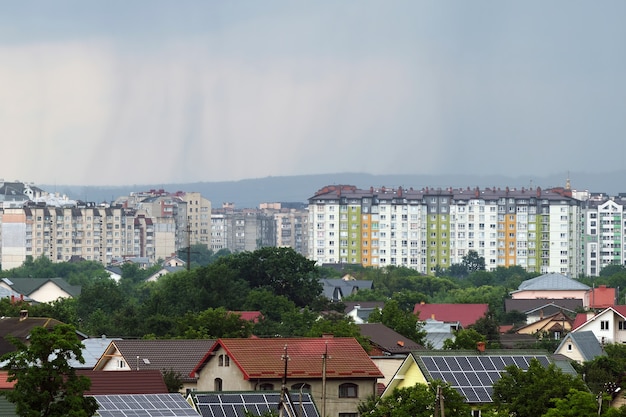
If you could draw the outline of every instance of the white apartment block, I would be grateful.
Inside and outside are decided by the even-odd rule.
[[[626,234],[626,219],[624,215],[626,200],[623,195],[613,198],[602,195],[597,195],[584,202],[583,214],[584,218],[584,229],[581,240],[584,256],[584,268],[585,274],[596,277],[604,267],[613,264],[619,264],[624,265],[626,260],[625,244]]]
[[[570,197],[566,190],[490,189],[388,189],[384,188],[364,190],[342,185],[325,187],[309,199],[309,258],[319,263],[359,263],[365,266],[401,266],[411,268],[426,274],[433,274],[437,267],[446,268],[457,263],[471,250],[484,257],[487,269],[519,265],[530,271],[543,273],[554,272],[577,277],[582,271],[582,250],[577,243],[581,230],[580,202]]]

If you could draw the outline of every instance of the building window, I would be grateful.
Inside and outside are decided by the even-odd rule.
[[[273,391],[274,389],[274,385],[270,383],[263,383],[259,385],[259,390],[262,391]]]
[[[357,398],[358,396],[358,385],[351,383],[344,383],[339,386],[339,397],[342,398]]]
[[[609,321],[607,320],[602,320],[604,321],[600,321],[600,326],[601,330],[609,330]]]
[[[309,384],[305,383],[296,383],[298,384],[293,384],[291,387],[291,391],[294,392],[311,393],[311,387]]]
[[[228,367],[230,363],[229,357],[227,355],[221,354],[218,358],[218,366],[222,367],[223,366]]]
[[[626,321],[620,321],[618,322],[619,330],[626,330]]]
[[[220,378],[215,378],[214,381],[214,391],[222,391],[222,379]]]
[[[339,413],[339,417],[357,417],[359,416],[358,413]]]

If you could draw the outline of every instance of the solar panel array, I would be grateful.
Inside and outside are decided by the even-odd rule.
[[[470,403],[483,403],[492,402],[493,383],[500,379],[505,367],[513,365],[525,370],[529,368],[531,359],[536,359],[544,366],[548,366],[550,362],[547,356],[521,355],[504,355],[498,356],[485,355],[481,356],[419,356],[432,380],[442,380],[448,383],[467,399],[465,400]]]
[[[254,415],[260,415],[268,411],[278,411],[278,406],[280,402],[280,392],[272,392],[264,393],[260,391],[255,392],[239,393],[205,393],[196,395],[196,403],[200,412],[203,417],[240,417],[245,416],[246,409]],[[303,393],[300,402],[300,393],[290,395],[292,402],[286,406],[291,408],[292,415],[297,415],[301,413],[302,417],[319,417],[319,414],[310,394],[308,393]]]
[[[198,412],[179,394],[173,393],[171,394],[137,394],[115,395],[98,395],[94,396],[98,403],[99,407],[97,415],[101,417],[160,417],[164,416],[175,417],[199,416]]]

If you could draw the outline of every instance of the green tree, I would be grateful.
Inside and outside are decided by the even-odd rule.
[[[308,331],[302,336],[311,337],[320,337],[326,334],[331,334],[335,337],[354,337],[361,345],[365,351],[369,351],[371,347],[367,338],[361,335],[359,327],[354,323],[352,319],[342,314],[336,313],[330,313],[314,321]]]
[[[455,339],[446,339],[443,344],[443,349],[448,350],[476,350],[478,342],[486,342],[486,337],[471,327],[467,329],[462,329],[455,331]]]
[[[368,318],[369,322],[374,323],[379,322],[392,329],[398,333],[417,343],[424,345],[425,341],[426,333],[423,329],[423,322],[420,322],[417,316],[411,311],[402,310],[399,306],[398,300],[388,300],[385,304],[382,310],[376,309],[372,312]]]
[[[501,411],[512,413],[517,417],[532,417],[541,416],[554,406],[552,399],[565,398],[571,389],[582,391],[588,390],[581,377],[565,374],[553,364],[544,367],[538,360],[532,359],[529,368],[525,371],[515,366],[508,366],[499,380],[494,383],[493,388],[494,405]]]
[[[485,261],[484,257],[479,256],[477,252],[470,249],[467,254],[462,258],[462,263],[467,269],[470,274],[476,271],[485,271]]]
[[[432,417],[435,411],[437,399],[437,387],[440,387],[440,392],[444,399],[444,413],[446,417],[470,417],[470,408],[461,395],[447,384],[440,381],[434,381],[430,384],[415,384],[414,386],[396,389],[389,395],[383,398],[371,397],[358,405],[359,415],[371,417]]]
[[[25,417],[92,417],[98,408],[94,397],[86,397],[82,394],[90,388],[91,382],[87,377],[77,375],[75,369],[70,366],[68,360],[75,359],[84,364],[82,353],[83,346],[78,338],[74,326],[62,324],[55,326],[51,331],[38,326],[32,329],[28,345],[13,337],[11,341],[18,349],[1,357],[9,374],[8,381],[15,381],[14,389],[2,392],[10,402],[15,404],[18,415]]]
[[[188,313],[178,320],[177,334],[173,336],[188,339],[200,339],[205,338],[209,339],[226,338],[243,338],[251,336],[252,323],[243,319],[237,314],[229,312],[223,306],[215,309],[211,308],[199,313]]]
[[[306,306],[322,292],[322,286],[319,280],[319,272],[314,262],[308,259],[291,248],[281,247],[264,247],[253,252],[243,252],[217,260],[214,265],[221,264],[237,272],[238,276],[248,282],[250,288],[269,288],[274,294],[285,296],[294,302],[298,307]]]
[[[552,401],[554,405],[553,408],[548,409],[547,412],[542,415],[542,417],[595,417],[599,415],[598,410],[598,399],[595,394],[587,391],[582,391],[571,389],[565,398],[554,398]]]
[[[178,372],[170,368],[170,369],[162,371],[163,378],[169,393],[175,393],[180,391],[183,387],[183,382],[182,375]]]

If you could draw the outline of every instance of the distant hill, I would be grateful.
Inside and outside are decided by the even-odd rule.
[[[386,186],[387,187],[419,188],[428,187],[432,188],[501,187],[521,188],[536,187],[547,188],[565,185],[568,174],[564,173],[543,177],[524,177],[459,175],[375,175],[360,173],[339,173],[314,175],[271,177],[224,182],[203,182],[114,186],[109,187],[85,185],[81,186],[37,185],[48,192],[58,192],[76,200],[100,202],[108,202],[134,191],[146,191],[152,189],[163,189],[170,192],[180,191],[199,192],[211,201],[214,207],[218,207],[225,202],[233,202],[237,208],[247,208],[256,207],[262,202],[305,202],[318,190],[327,185],[348,184],[363,188]],[[622,181],[626,176],[626,171],[612,173],[592,174],[570,173],[572,189],[606,193],[613,195],[626,191],[626,184]]]

